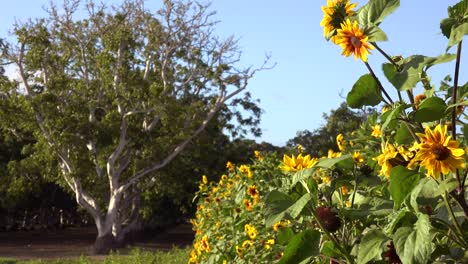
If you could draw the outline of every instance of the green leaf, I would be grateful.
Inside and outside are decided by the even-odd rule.
[[[278,244],[285,245],[287,244],[294,235],[294,233],[290,227],[282,227],[278,232],[277,241],[278,239]]]
[[[453,54],[446,53],[442,54],[437,57],[426,57],[425,62],[425,68],[426,70],[435,65],[438,64],[446,63],[452,61],[456,58],[456,55],[454,54]]]
[[[397,123],[396,120],[396,118],[398,118],[400,113],[405,110],[405,105],[399,105],[399,106],[393,109],[388,111],[381,116],[382,121],[383,123],[381,129],[383,132],[387,127],[388,126],[392,130]]]
[[[345,160],[350,159],[351,159],[351,155],[349,154],[347,154],[337,158],[325,158],[319,161],[315,166],[315,167],[324,168],[330,169],[331,168],[338,163]]]
[[[299,263],[303,260],[312,256],[317,256],[319,253],[320,232],[316,230],[306,230],[292,237],[285,250],[283,257],[280,259],[279,264],[295,264]]]
[[[434,250],[432,242],[434,235],[428,215],[420,213],[418,215],[418,219],[414,225],[414,227],[402,227],[397,230],[394,236],[394,242],[396,251],[402,262],[406,264],[419,263],[426,263],[430,260],[431,254]]]
[[[308,178],[312,176],[316,169],[315,167],[312,168],[304,169],[297,172],[292,176],[292,180],[291,187],[294,187],[299,181],[303,181],[308,179]]]
[[[312,198],[312,194],[310,193],[305,193],[302,197],[295,202],[291,207],[289,207],[287,211],[290,216],[294,218],[298,217],[299,215]]]
[[[452,27],[456,24],[457,20],[453,18],[446,18],[441,21],[440,26],[442,33],[448,40],[450,37]]]
[[[464,35],[467,35],[468,33],[468,22],[466,22],[456,27],[451,29],[447,50],[451,48],[452,46],[456,45],[463,39]]]
[[[410,193],[412,190],[418,183],[420,179],[420,175],[416,172],[408,169],[402,166],[398,166],[393,168],[391,172],[390,179],[389,191],[391,196],[394,201],[394,210],[398,210],[400,208],[401,204]]]
[[[408,223],[412,224],[413,223],[415,218],[414,214],[406,209],[402,209],[392,213],[387,216],[387,220],[388,224],[385,226],[384,231],[387,235],[391,236],[394,232],[397,227],[404,226],[408,226],[407,222]]]
[[[287,210],[290,206],[294,204],[292,200],[288,195],[276,190],[272,190],[268,195],[266,199],[266,209],[268,217],[266,218],[265,223],[268,227],[272,226],[283,219],[285,215]]]
[[[363,6],[357,11],[357,15],[358,21],[360,25],[365,26],[371,24],[379,25],[383,20],[386,16],[393,12],[400,4],[400,0],[370,0],[367,4]]]
[[[275,190],[273,190],[268,196],[266,201],[267,205],[267,212],[268,216],[265,222],[266,226],[272,226],[276,223],[282,220],[287,214],[296,219],[310,200],[312,199],[313,195],[309,193],[304,194],[301,198],[294,202],[289,196],[285,194]]]
[[[368,36],[368,41],[370,42],[387,41],[388,39],[388,38],[384,31],[377,26],[375,25],[368,25],[364,27],[364,34]]]
[[[392,63],[384,63],[382,66],[385,75],[391,84],[396,88],[401,91],[410,89],[414,88],[421,78],[420,76],[422,71],[424,62],[426,57],[421,55],[416,55],[408,57],[404,60],[402,68],[399,72]]]
[[[419,212],[419,205],[417,201],[417,198],[421,196],[424,197],[430,198],[438,196],[437,191],[439,188],[438,186],[433,179],[428,178],[424,178],[419,181],[419,182],[417,186],[413,189],[410,195],[410,205],[413,209],[413,211],[418,212]]]
[[[321,250],[321,254],[326,255],[324,256],[332,257],[336,258],[342,256],[341,252],[339,250],[335,245],[334,243],[330,241],[327,241],[323,243]]]
[[[400,127],[398,129],[396,133],[395,138],[396,143],[401,144],[408,144],[412,143],[414,139],[413,138],[407,126],[403,122]]]
[[[468,0],[461,0],[456,4],[452,6],[451,5],[448,9],[449,18],[452,18],[460,20],[464,18],[467,14],[468,16]]]
[[[437,189],[434,190],[434,194],[437,196],[442,196],[445,192],[449,193],[458,187],[458,181],[454,178],[448,178],[440,182]]]
[[[421,122],[427,122],[434,121],[440,119],[444,116],[445,116],[445,112],[447,107],[446,103],[441,98],[437,97],[431,97],[426,99],[420,104],[418,109],[415,113],[414,117],[416,121]]]
[[[468,125],[466,124],[463,125],[463,129],[464,139],[465,145],[468,145]]]
[[[359,245],[358,251],[357,262],[359,264],[363,263],[363,264],[368,262],[372,260],[381,260],[381,256],[383,252],[382,246],[388,239],[384,233],[380,230],[376,229],[372,229],[365,233]]]
[[[374,78],[369,74],[365,74],[359,78],[357,82],[353,85],[352,90],[348,93],[347,98],[347,104],[352,108],[360,108],[363,106],[374,106],[378,104],[382,101],[381,93],[379,89],[378,85]]]

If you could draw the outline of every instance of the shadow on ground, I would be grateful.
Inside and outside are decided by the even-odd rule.
[[[82,227],[78,228],[69,228],[62,230],[54,230],[14,232],[0,232],[0,257],[19,259],[35,259],[39,258],[44,259],[65,258],[85,256],[92,256],[91,251],[91,247],[97,234],[95,227]],[[124,253],[134,247],[146,250],[170,250],[175,246],[181,248],[191,245],[194,238],[194,234],[190,224],[182,224],[163,231],[146,233],[144,237],[135,242],[136,243],[129,248],[118,251]]]

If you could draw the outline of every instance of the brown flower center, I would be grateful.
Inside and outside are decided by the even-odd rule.
[[[451,152],[450,151],[448,148],[440,144],[433,144],[431,148],[431,152],[435,155],[437,160],[441,161],[445,160],[449,157]]]
[[[352,45],[353,45],[354,48],[360,48],[362,44],[360,40],[356,37],[355,36],[351,36],[350,40]]]

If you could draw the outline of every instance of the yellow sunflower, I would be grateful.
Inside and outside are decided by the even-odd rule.
[[[207,176],[205,174],[204,176],[203,174],[202,179],[203,184],[207,184],[208,182]]]
[[[355,14],[353,10],[357,5],[357,3],[350,4],[350,0],[327,0],[327,6],[322,6],[322,10],[324,14],[322,21],[320,22],[320,26],[324,27],[324,35],[327,39],[331,39],[334,44],[336,39],[336,30],[341,28],[341,24],[345,21],[346,18]]]
[[[246,240],[242,243],[242,247],[246,249],[247,249],[253,246],[253,242],[250,240]]]
[[[381,135],[381,129],[380,125],[376,125],[372,127],[372,131],[371,136],[376,137],[380,137]]]
[[[433,131],[427,126],[424,133],[417,133],[417,136],[421,139],[421,144],[419,144],[419,149],[414,160],[421,161],[420,165],[427,169],[427,175],[436,179],[439,177],[440,173],[445,175],[456,170],[456,169],[465,167],[465,162],[464,157],[465,151],[461,148],[459,148],[460,143],[455,140],[451,140],[451,136],[447,136],[447,125],[441,126],[439,123]]]
[[[344,151],[346,147],[347,142],[346,141],[344,138],[345,137],[341,134],[338,134],[336,138],[336,140],[338,147],[340,151]]]
[[[247,194],[250,195],[253,199],[254,197],[254,199],[259,197],[259,192],[256,186],[254,185],[250,185],[252,186],[249,186],[247,190]]]
[[[240,172],[245,174],[245,176],[246,174],[248,178],[251,178],[252,176],[252,172],[249,166],[245,165],[241,165],[239,168],[239,170]]]
[[[275,244],[275,240],[273,239],[269,239],[264,242],[265,246],[265,250],[266,248],[267,250],[271,248],[271,246]]]
[[[283,163],[281,167],[283,170],[288,171],[298,171],[304,169],[313,167],[318,161],[319,160],[317,158],[313,158],[312,159],[310,155],[302,156],[302,154],[300,154],[296,157],[293,155],[290,157],[286,155],[283,156]]]
[[[257,231],[255,227],[251,225],[247,224],[246,223],[244,227],[245,231],[250,238],[250,239],[254,240],[255,239],[257,235]]]
[[[226,163],[226,168],[231,172],[233,172],[235,169],[234,165],[229,161]]]
[[[252,211],[253,207],[253,206],[252,202],[248,199],[244,199],[243,201],[243,205],[244,205],[247,211]]]
[[[254,153],[254,154],[257,159],[257,160],[262,161],[263,160],[263,156],[262,155],[259,151],[255,150]]]
[[[331,149],[329,149],[328,152],[327,158],[336,158],[341,157],[342,153],[340,152],[335,152]]]
[[[388,178],[390,177],[390,173],[394,165],[396,166],[395,162],[390,162],[397,157],[398,153],[394,146],[390,143],[387,142],[385,146],[383,147],[382,148],[382,154],[377,157],[378,164],[381,166],[381,170],[379,174]]]
[[[336,42],[343,50],[342,55],[349,57],[353,52],[356,59],[360,58],[362,61],[367,62],[367,55],[369,54],[369,50],[374,48],[368,41],[368,36],[365,35],[363,31],[355,20],[353,24],[348,18],[343,24],[342,22],[341,29],[337,29]]]
[[[359,165],[363,163],[364,163],[364,158],[359,151],[358,152],[354,152],[352,158],[353,156],[353,160]]]

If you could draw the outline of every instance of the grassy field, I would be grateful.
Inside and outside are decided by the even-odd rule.
[[[83,256],[77,259],[40,260],[19,260],[0,258],[0,264],[92,264],[96,263],[111,264],[125,264],[129,263],[138,264],[158,263],[165,264],[179,264],[188,262],[190,252],[190,248],[181,249],[175,248],[167,252],[161,251],[155,252],[136,250],[131,251],[129,255],[121,255],[118,253],[114,253],[108,256],[101,258]]]

